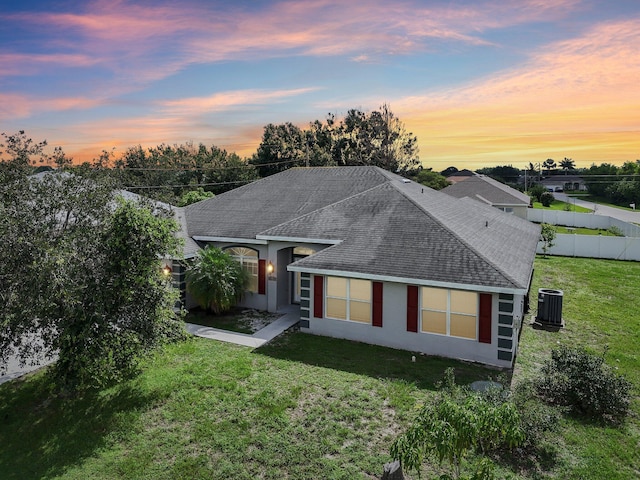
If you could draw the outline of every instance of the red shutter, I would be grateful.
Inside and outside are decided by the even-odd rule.
[[[479,317],[479,342],[484,343],[491,343],[491,334],[492,312],[492,294],[480,294]]]
[[[258,259],[258,294],[266,294],[266,259]]]
[[[319,275],[314,275],[314,317],[319,318],[323,318],[323,306],[324,296],[323,291],[324,281],[324,277]]]
[[[378,327],[383,327],[382,309],[383,311],[383,286],[382,282],[373,282],[373,304],[372,321],[372,325]]]
[[[407,331],[412,332],[418,332],[418,286],[408,285],[407,288]]]

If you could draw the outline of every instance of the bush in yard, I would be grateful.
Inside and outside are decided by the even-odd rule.
[[[199,252],[195,261],[186,272],[187,291],[191,294],[201,307],[212,313],[218,314],[228,310],[235,306],[242,297],[247,287],[249,279],[247,273],[233,257],[218,248],[208,246]]]
[[[473,452],[483,455],[501,448],[514,448],[523,442],[524,434],[520,425],[520,419],[515,405],[501,396],[501,400],[468,390],[455,384],[452,369],[447,369],[445,386],[433,400],[422,407],[413,423],[408,430],[393,442],[390,453],[394,459],[398,459],[405,468],[419,472],[424,461],[429,457],[448,462],[453,471],[453,478],[460,478],[463,461],[467,455]],[[481,458],[476,464],[471,478],[493,478],[493,468],[487,458]]]
[[[630,405],[631,383],[605,363],[604,356],[593,355],[582,348],[562,347],[552,350],[551,361],[542,368],[542,376],[537,382],[537,390],[539,395],[547,401],[554,404],[567,406],[577,413],[592,417],[601,416],[609,420],[620,421],[628,414]]]
[[[541,204],[545,207],[550,207],[553,202],[555,199],[553,193],[546,191],[540,195],[540,200]]]
[[[511,391],[510,400],[515,404],[520,417],[520,423],[524,436],[522,447],[529,449],[535,449],[539,448],[546,438],[548,433],[557,430],[562,410],[555,406],[549,405],[541,401],[536,394],[536,386],[533,380],[525,380],[515,385]]]
[[[541,201],[541,195],[546,192],[546,188],[541,185],[535,185],[529,189],[529,193],[530,197],[539,202]]]
[[[623,231],[618,227],[614,225],[613,225],[608,228],[608,232],[615,236],[621,236],[619,237],[625,236]]]

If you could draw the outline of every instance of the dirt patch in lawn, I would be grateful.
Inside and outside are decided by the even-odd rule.
[[[196,308],[189,311],[185,318],[186,322],[209,327],[232,331],[239,333],[252,334],[262,329],[282,316],[278,314],[249,309],[238,308],[220,315],[216,315],[205,311],[199,308]]]

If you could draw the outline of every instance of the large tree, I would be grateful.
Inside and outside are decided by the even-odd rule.
[[[477,170],[477,173],[481,174],[486,175],[502,183],[516,185],[521,175],[521,170],[510,165],[503,166],[487,167]]]
[[[451,184],[441,173],[435,172],[430,169],[422,169],[414,178],[414,180],[419,183],[435,190],[440,190]]]
[[[43,145],[6,143],[5,154],[0,165],[0,234],[4,240],[0,248],[0,295],[3,307],[0,313],[0,366],[11,354],[26,362],[37,354],[48,356],[59,355],[52,370],[61,387],[70,389],[107,384],[134,373],[141,355],[163,342],[180,336],[183,329],[173,310],[175,293],[161,275],[159,257],[177,252],[179,245],[174,233],[177,227],[175,222],[153,208],[113,199],[112,185],[86,171],[82,175],[65,172],[49,172],[36,177],[29,176],[28,162],[42,153]]]
[[[560,161],[560,168],[562,168],[565,173],[566,176],[568,172],[568,171],[572,171],[575,170],[575,161],[574,161],[570,158],[565,157],[564,159]]]
[[[129,148],[122,157],[114,162],[114,176],[119,179],[120,185],[152,198],[174,204],[188,191],[200,188],[215,194],[219,194],[256,179],[257,175],[255,168],[237,155],[215,146],[208,147],[203,144],[188,143],[183,145],[169,145],[163,144],[146,150],[139,146]]]
[[[306,137],[301,129],[292,123],[288,122],[280,125],[269,124],[264,127],[263,137],[256,153],[251,160],[251,163],[257,166],[259,175],[262,177],[268,176],[298,166],[306,166],[307,150]]]
[[[350,109],[343,119],[338,120],[331,113],[324,122],[318,121],[311,122],[308,129],[304,130],[291,123],[277,125],[271,124],[265,126],[262,141],[250,163],[257,165],[260,176],[267,176],[297,166],[345,166],[372,165],[405,175],[414,173],[419,166],[417,137],[406,130],[404,124],[393,113],[385,103],[379,109],[368,113],[358,109]]]

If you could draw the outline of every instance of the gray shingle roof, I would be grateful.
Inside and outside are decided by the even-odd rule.
[[[295,263],[297,267],[319,270],[353,272],[367,275],[481,286],[520,290],[528,288],[539,232],[538,226],[468,198],[457,199],[414,183],[375,167],[327,167],[304,169],[292,169],[184,208],[189,236],[200,236],[267,239],[276,237],[329,240],[338,243]]]
[[[313,168],[293,168],[200,202],[190,205],[185,208],[189,232],[190,236],[201,236],[243,238],[255,238],[256,234],[273,226],[290,220],[341,200],[348,196],[359,193],[386,182],[394,175],[374,167],[315,167]]]
[[[527,289],[539,234],[539,227],[521,219],[468,199],[456,200],[425,187],[393,181],[263,232],[260,236],[344,239],[342,243],[328,248],[295,263],[299,267],[322,270],[349,271],[372,275],[418,279],[427,281],[488,286],[509,289]]]
[[[494,205],[498,205],[502,206],[506,205],[515,206],[519,205],[528,206],[530,201],[529,197],[525,194],[491,178],[486,176],[474,176],[468,178],[462,182],[455,183],[443,189],[442,192],[457,198],[469,197]]]

